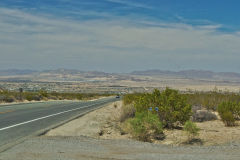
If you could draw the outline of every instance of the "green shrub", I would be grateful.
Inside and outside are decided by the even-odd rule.
[[[6,96],[4,96],[3,101],[9,103],[11,103],[15,101],[15,100],[14,96],[8,95]]]
[[[219,105],[217,110],[219,114],[219,115],[226,126],[234,126],[235,124],[235,120],[239,119],[240,115],[240,103],[239,103],[228,101],[229,102],[224,102]]]
[[[26,98],[26,100],[30,101],[34,100],[34,95],[30,94],[27,94],[25,98]]]
[[[47,99],[48,95],[47,91],[41,89],[39,92],[39,93],[42,97],[46,97]]]
[[[159,135],[163,135],[163,131],[162,124],[159,120],[158,116],[155,114],[144,112],[140,113],[136,113],[136,116],[133,118],[128,120],[128,122],[131,126],[131,128],[130,133],[137,139],[143,141],[151,142],[151,138],[152,139],[156,137],[159,137]]]
[[[154,111],[152,112],[158,114],[160,120],[163,124],[164,127],[169,128],[175,127],[176,122],[180,122],[178,123],[183,124],[188,120],[189,120],[192,113],[191,110],[191,105],[188,104],[185,96],[181,94],[176,90],[171,89],[167,88],[166,90],[161,93],[160,92],[159,90],[153,90],[155,91],[151,94],[145,94],[136,99],[135,106],[137,112],[143,112],[147,111],[149,107],[150,107],[154,108],[153,109],[158,106],[159,110],[158,112]]]
[[[223,121],[226,126],[235,126],[235,120],[233,114],[229,111],[225,112],[221,115],[222,122]]]
[[[126,105],[134,103],[136,100],[137,99],[142,95],[144,94],[140,93],[135,93],[133,94],[128,94],[124,95],[122,101],[123,99],[123,104]]]
[[[184,125],[184,130],[188,135],[188,139],[191,140],[192,139],[199,134],[199,130],[200,130],[196,125],[196,124],[191,121],[186,121]]]

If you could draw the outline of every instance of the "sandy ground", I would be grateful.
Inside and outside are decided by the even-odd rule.
[[[123,102],[119,101],[94,111],[84,116],[70,122],[62,126],[52,130],[48,132],[45,136],[86,136],[94,138],[107,139],[131,139],[131,136],[129,134],[121,135],[120,123],[118,121],[121,111],[122,103]],[[223,123],[219,120],[211,121],[196,123],[200,129],[199,134],[200,135],[196,137],[197,141],[193,144],[198,145],[205,145],[205,146],[221,144],[240,140],[240,126],[232,127],[225,127]],[[164,133],[167,137],[161,141],[155,141],[153,142],[159,144],[176,145],[185,145],[188,139],[187,134],[183,130],[179,130],[175,129],[176,130],[165,130]]]
[[[223,144],[236,141],[240,141],[240,126],[232,127],[225,127],[223,123],[219,120],[213,120],[215,121],[210,121],[206,122],[196,123],[197,125],[200,129],[199,134],[196,138],[197,139],[196,144],[201,145],[209,146],[210,145],[216,145]],[[184,145],[188,139],[188,138],[185,132],[181,130],[175,130],[165,130],[164,132],[166,136],[166,138],[162,141],[156,141],[156,143],[166,144],[175,145]]]
[[[110,139],[128,139],[130,135],[121,135],[120,131],[118,127],[119,125],[118,118],[120,114],[122,104],[121,100],[117,102],[113,103],[104,107],[89,113],[81,117],[66,124],[55,129],[49,131],[45,136],[86,136],[95,138]]]

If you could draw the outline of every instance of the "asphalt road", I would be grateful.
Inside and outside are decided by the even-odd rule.
[[[73,117],[80,115],[85,112],[89,111],[102,106],[105,104],[119,100],[110,96],[109,98],[106,98],[93,101],[71,102],[61,101],[57,102],[48,102],[40,103],[24,104],[5,106],[0,106],[0,147],[19,140],[37,133],[43,130],[52,126],[55,126],[62,122],[72,118]]]

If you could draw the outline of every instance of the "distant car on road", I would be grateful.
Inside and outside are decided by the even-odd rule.
[[[120,95],[117,95],[116,98],[120,98]]]

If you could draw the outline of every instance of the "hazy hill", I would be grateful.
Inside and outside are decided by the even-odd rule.
[[[148,70],[144,71],[135,71],[130,74],[136,75],[155,76],[166,76],[179,77],[183,78],[198,79],[221,79],[219,80],[226,79],[240,79],[240,73],[228,72],[216,72],[200,70],[187,70],[175,72],[176,71],[171,71],[153,70]]]
[[[136,71],[129,73],[122,74],[114,73],[108,73],[96,71],[82,71],[74,69],[65,69],[47,70],[41,71],[27,70],[12,69],[8,70],[0,70],[0,76],[14,76],[21,79],[24,74],[24,78],[28,77],[28,80],[37,79],[41,78],[40,79],[42,80],[47,79],[68,81],[69,80],[73,80],[75,81],[82,80],[86,81],[91,80],[95,78],[106,78],[106,80],[111,80],[109,79],[116,80],[133,80],[142,76],[155,77],[168,77],[175,78],[196,79],[219,80],[230,81],[234,80],[235,81],[240,81],[240,73],[228,72],[216,72],[200,70],[192,70],[174,71],[152,70],[140,71]]]
[[[0,70],[0,76],[4,76],[19,75],[30,75],[38,71],[30,70],[25,70],[13,69],[9,69],[7,70]]]

